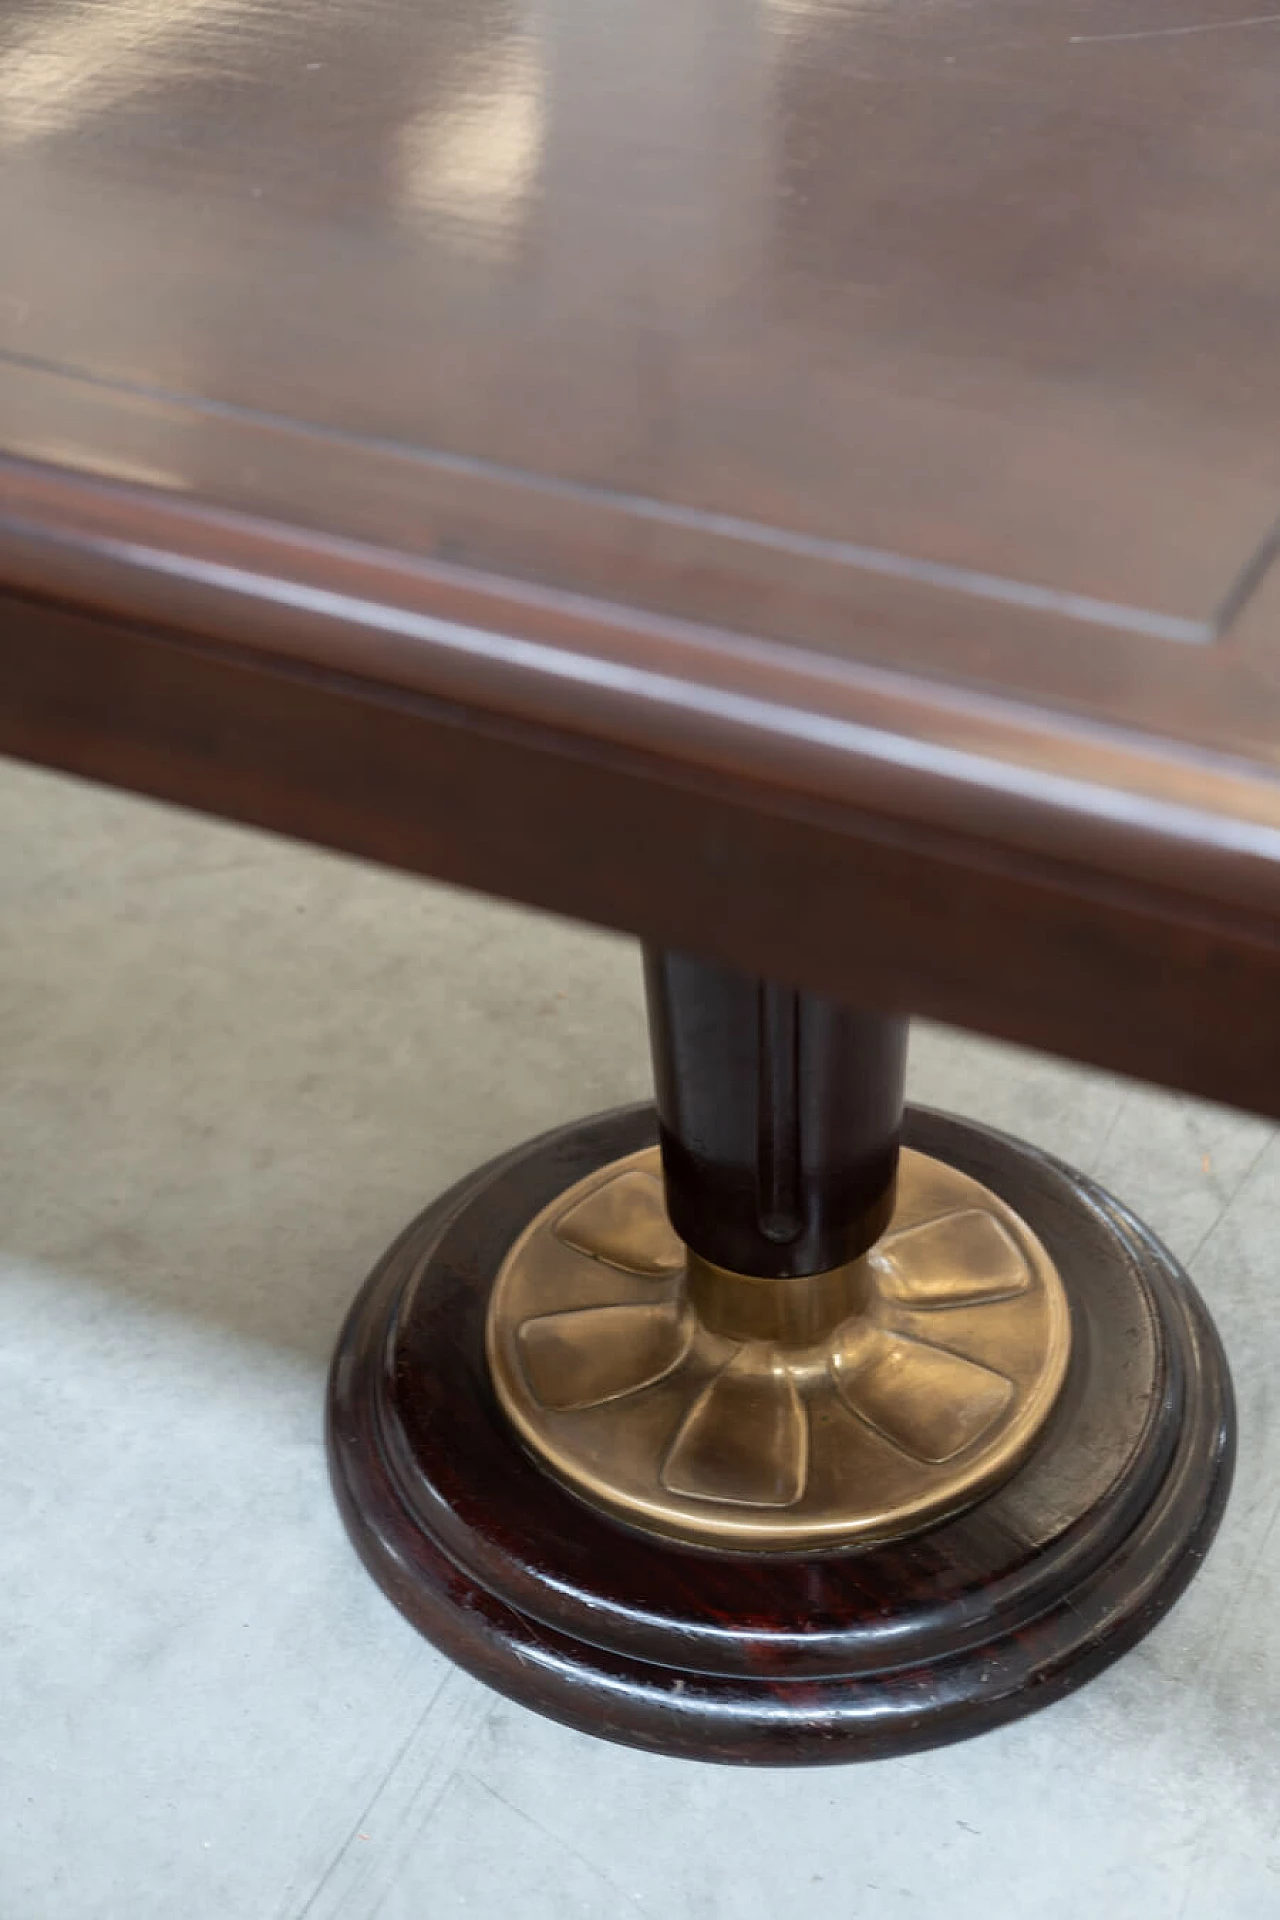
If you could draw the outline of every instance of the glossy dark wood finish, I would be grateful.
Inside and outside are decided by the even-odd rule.
[[[645,955],[646,988],[668,1214],[680,1237],[706,1260],[737,1272],[785,1278],[830,1270],[857,1258],[879,1238],[892,1216],[905,1079],[908,1023],[667,950],[649,949]]]
[[[242,0],[14,0],[0,19],[0,664],[4,749],[590,917],[861,1003],[916,1009],[1275,1112],[1280,1079],[1266,1013],[1280,983],[1280,688],[1273,532],[1280,506],[1277,28],[1218,0],[857,5],[551,1],[379,0],[378,6]],[[505,779],[488,751],[383,778],[415,720],[428,758],[441,709],[479,735],[517,739]],[[219,681],[221,731],[186,725],[174,684],[187,671]],[[323,711],[336,717],[322,740],[290,741],[283,773],[254,749]],[[557,823],[548,788],[575,798],[574,831],[529,852]],[[31,648],[46,650],[70,684],[32,690]],[[649,785],[644,849],[623,797]],[[767,916],[752,891],[778,886],[783,906]],[[388,819],[388,789],[422,818]]]
[[[0,340],[10,366],[48,376],[6,400],[12,449],[127,477],[129,470],[262,511],[263,475],[217,463],[256,422],[328,436],[327,467],[352,443],[442,464],[455,494],[490,477],[551,496],[560,488],[793,532],[856,550],[1106,602],[1118,629],[1210,624],[1277,512],[1279,380],[1272,351],[1280,276],[1269,247],[1280,140],[1274,113],[1275,32],[1231,5],[1075,0],[1032,10],[1014,0],[831,6],[630,0],[604,14],[585,0],[381,0],[371,29],[366,6],[256,0],[10,0],[0,31],[0,257],[6,261]],[[59,379],[157,405],[145,446],[53,390]],[[307,482],[275,491],[284,518],[329,511],[317,463]],[[482,564],[507,562],[519,509],[471,535]]]
[[[1078,861],[1038,859],[964,833],[920,830],[855,806],[806,806],[769,784],[676,770],[658,754],[593,748],[581,739],[234,645],[199,644],[29,600],[0,602],[0,750],[402,867],[624,929],[640,925],[660,940],[873,1006],[917,1011],[1274,1114],[1280,1112],[1280,1035],[1273,1016],[1280,973],[1280,925],[1271,913],[1227,911],[1169,886],[1120,885]]]
[[[653,1114],[638,1108],[566,1129],[498,1161],[431,1207],[380,1264],[354,1308],[335,1358],[330,1397],[330,1460],[347,1526],[373,1575],[412,1622],[488,1683],[577,1727],[654,1750],[726,1761],[822,1762],[902,1753],[975,1733],[1043,1705],[1090,1677],[1138,1640],[1170,1606],[1203,1557],[1227,1494],[1233,1451],[1232,1395],[1221,1350],[1192,1288],[1164,1251],[1102,1191],[1040,1153],[942,1115],[908,1112],[907,1143],[953,1159],[1023,1211],[1055,1257],[1071,1295],[1075,1348],[1064,1394],[1028,1465],[970,1512],[898,1544],[821,1557],[747,1556],[694,1550],[629,1531],[582,1504],[523,1455],[492,1398],[482,1348],[488,1281],[516,1229],[570,1180],[656,1137]]]

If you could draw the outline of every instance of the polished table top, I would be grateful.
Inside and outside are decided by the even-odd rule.
[[[1241,1029],[1280,982],[1280,569],[1280,16],[1212,0],[263,0],[8,0],[0,32],[0,747],[313,838],[1276,1110],[1275,1042]],[[386,774],[412,711],[426,787]],[[180,707],[196,686],[226,721],[199,739]]]

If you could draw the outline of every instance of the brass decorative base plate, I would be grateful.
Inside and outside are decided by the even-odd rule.
[[[967,1506],[1012,1472],[1044,1425],[1062,1385],[1070,1350],[1070,1315],[1059,1275],[1043,1246],[1012,1208],[977,1180],[923,1153],[903,1150],[893,1223],[872,1252],[848,1267],[800,1281],[760,1281],[711,1267],[690,1254],[667,1221],[656,1147],[616,1159],[568,1189],[534,1218],[508,1252],[493,1287],[485,1336],[490,1369],[502,1406],[534,1457],[584,1498],[637,1527],[701,1545],[791,1552],[899,1537]]]

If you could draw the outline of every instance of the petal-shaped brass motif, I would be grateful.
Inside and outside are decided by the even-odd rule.
[[[660,1179],[635,1169],[620,1172],[563,1214],[555,1223],[555,1236],[570,1246],[621,1269],[651,1276],[668,1276],[679,1272],[685,1264],[685,1248],[669,1223]]]
[[[518,1331],[519,1356],[532,1394],[543,1407],[557,1412],[588,1408],[627,1395],[662,1378],[680,1363],[690,1343],[691,1327],[678,1302],[670,1301],[595,1307],[545,1314],[525,1321]]]
[[[1002,1416],[1014,1397],[1014,1383],[998,1372],[940,1348],[876,1328],[855,1325],[850,1336],[831,1356],[831,1373],[844,1404],[913,1458],[934,1464],[945,1463],[975,1443]]]
[[[714,1377],[689,1410],[672,1443],[660,1472],[661,1483],[669,1492],[695,1499],[721,1501],[756,1507],[788,1507],[803,1494],[807,1473],[808,1433],[806,1412],[789,1372],[771,1348],[762,1343],[746,1346]]]
[[[872,1256],[883,1296],[913,1308],[947,1308],[999,1300],[1025,1291],[1032,1281],[1026,1261],[1010,1234],[990,1211],[967,1207],[884,1237]]]

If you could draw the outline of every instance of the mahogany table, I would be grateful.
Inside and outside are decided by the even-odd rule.
[[[533,1142],[435,1201],[386,1256],[353,1307],[330,1381],[329,1456],[344,1518],[373,1575],[421,1630],[494,1685],[575,1725],[665,1752],[769,1763],[870,1757],[959,1738],[1048,1702],[1122,1653],[1172,1604],[1212,1539],[1231,1473],[1231,1389],[1217,1338],[1184,1274],[1120,1203],[1042,1153],[961,1119],[901,1107],[907,1017],[917,1012],[1280,1116],[1280,566],[1280,16],[1210,0],[325,0],[10,0],[0,16],[0,751],[639,934],[645,940],[658,1100]]]

